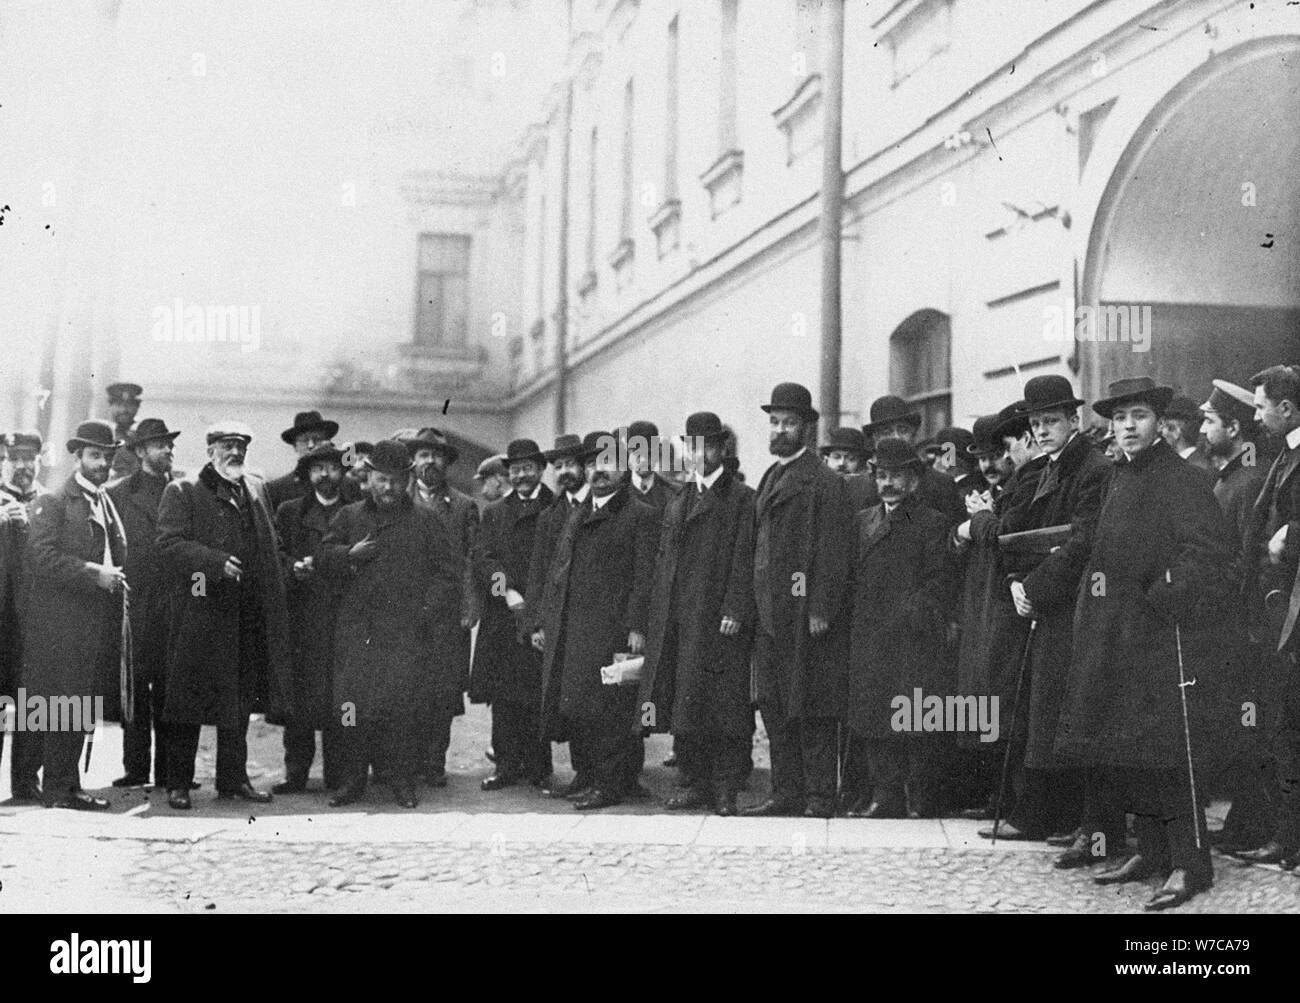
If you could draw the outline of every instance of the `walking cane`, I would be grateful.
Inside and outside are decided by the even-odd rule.
[[[1179,690],[1181,705],[1184,735],[1193,813],[1192,817],[1196,849],[1201,850],[1201,817],[1195,784],[1193,760],[1190,735],[1189,718],[1186,699],[1186,687],[1195,684],[1195,679],[1190,683],[1186,681],[1181,641],[1181,627],[1175,620],[1174,626],[1179,677]],[[1166,568],[1165,579],[1166,583],[1172,585],[1171,571]]]
[[[1020,663],[1009,733],[1001,771],[1001,777],[995,809],[991,845],[995,845],[1001,821],[1008,779],[1012,743],[1015,739],[1015,727],[1032,644],[1038,624],[1037,619],[1033,619],[1030,625]]]

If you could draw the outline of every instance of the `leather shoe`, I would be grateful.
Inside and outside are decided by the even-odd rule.
[[[169,807],[175,810],[190,810],[192,806],[189,792],[185,790],[169,790],[167,793],[167,802]]]
[[[1209,887],[1209,881],[1193,879],[1186,870],[1173,870],[1163,885],[1144,906],[1145,911],[1161,911],[1182,905],[1195,895]]]
[[[480,785],[482,791],[493,791],[503,789],[512,786],[516,783],[516,778],[510,776],[505,774],[496,773],[484,779]]]
[[[1002,822],[997,827],[996,838],[1000,840],[1013,841],[1037,841],[1043,838],[1041,834],[1023,831],[1006,822]],[[978,830],[978,835],[982,838],[993,840],[994,836],[994,826],[987,826]]]
[[[994,817],[994,811],[991,807],[985,806],[983,807],[963,809],[958,816],[962,819],[980,821],[991,821]]]
[[[835,811],[834,801],[830,799],[814,798],[809,801],[803,813],[803,818],[817,818],[828,819],[834,817]]]
[[[703,792],[696,788],[688,788],[672,797],[666,802],[666,809],[671,811],[688,810],[703,808],[709,806],[709,800]]]
[[[1045,841],[1048,845],[1056,847],[1070,847],[1074,845],[1083,833],[1081,828],[1077,828],[1069,833],[1056,833],[1048,835]]]
[[[871,819],[903,819],[909,817],[904,805],[894,802],[878,802],[873,800],[859,817]]]
[[[366,787],[364,782],[344,784],[328,801],[329,807],[342,807],[356,802],[362,799],[365,793]]]
[[[1158,870],[1139,854],[1134,854],[1119,864],[1095,875],[1093,879],[1097,885],[1109,885],[1140,881],[1144,880],[1156,874]]]
[[[803,808],[797,804],[776,799],[768,799],[758,805],[747,808],[740,812],[741,817],[801,817],[803,813]]]
[[[112,782],[111,786],[115,788],[142,788],[148,786],[148,776],[142,777],[128,774],[116,779]]]
[[[581,811],[596,810],[614,806],[620,803],[619,799],[613,795],[594,787],[584,796],[574,801],[574,808]]]
[[[218,792],[218,798],[225,799],[236,798],[255,803],[270,803],[274,796],[269,792],[258,791],[246,782],[234,791],[224,791]]]
[[[1270,839],[1267,843],[1256,849],[1239,853],[1237,858],[1251,863],[1266,864],[1280,864],[1288,858],[1293,858],[1300,852],[1300,848],[1293,846],[1289,847],[1274,839]]]
[[[63,799],[53,802],[49,807],[86,811],[92,811],[105,810],[109,808],[109,802],[105,799],[92,796],[82,791],[74,791],[67,794]]]
[[[307,784],[305,780],[302,781],[286,779],[286,780],[273,786],[271,790],[273,794],[292,794],[305,792],[307,788]]]
[[[559,799],[574,799],[586,795],[591,790],[592,784],[587,776],[577,773],[568,784],[555,787],[543,788],[546,796]]]
[[[736,793],[727,792],[717,795],[715,802],[715,811],[717,815],[724,817],[734,817],[737,813]]]
[[[1105,862],[1116,863],[1115,858],[1104,855],[1097,855],[1091,852],[1092,844],[1085,837],[1080,837],[1075,844],[1058,856],[1053,863],[1054,869],[1065,870],[1092,866]]]
[[[395,801],[399,807],[407,809],[413,809],[417,807],[419,802],[414,789],[409,785],[397,785],[394,789]]]

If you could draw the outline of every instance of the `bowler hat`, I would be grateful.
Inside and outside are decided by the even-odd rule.
[[[656,424],[652,422],[643,420],[637,420],[628,425],[625,430],[627,439],[632,439],[638,437],[642,438],[648,441],[652,439],[657,439],[659,435],[659,430]]]
[[[445,433],[435,427],[425,427],[418,430],[414,437],[403,439],[412,456],[420,449],[427,448],[444,453],[448,458],[448,463],[455,463],[459,456],[459,450],[450,443]]]
[[[603,431],[595,431],[587,433],[583,438],[581,449],[577,456],[580,461],[584,463],[616,445],[617,439],[613,434]]]
[[[332,439],[338,433],[339,427],[337,423],[323,418],[320,412],[314,410],[297,413],[292,426],[281,433],[281,438],[286,444],[293,445],[298,436],[314,431],[319,431],[323,433],[326,439]]]
[[[1003,418],[999,413],[978,417],[974,423],[972,433],[972,441],[964,448],[967,454],[973,456],[993,456],[1001,454],[1005,448],[998,430]]]
[[[504,459],[506,465],[516,462],[532,461],[543,467],[548,463],[546,456],[534,440],[523,438],[512,441],[508,444]]]
[[[726,438],[728,434],[718,415],[712,412],[702,411],[688,415],[685,424],[685,434],[688,439],[697,438],[713,439]]]
[[[1021,400],[1005,406],[998,412],[998,422],[992,431],[997,438],[1010,437],[1019,437],[1030,430],[1025,401]]]
[[[156,418],[145,418],[140,421],[128,435],[128,441],[131,446],[136,446],[155,439],[167,439],[173,442],[181,433],[177,431],[169,431],[164,421]]]
[[[909,468],[920,470],[926,465],[913,446],[907,440],[893,436],[886,436],[876,441],[874,463],[877,470],[887,470]]]
[[[905,423],[918,428],[922,421],[921,413],[901,398],[893,395],[886,395],[872,402],[869,409],[870,420],[862,429],[865,436],[871,436],[896,424]]]
[[[1140,377],[1120,379],[1109,384],[1107,397],[1095,402],[1092,407],[1097,414],[1108,419],[1112,418],[1114,410],[1122,405],[1140,402],[1148,403],[1157,415],[1163,415],[1173,396],[1172,388],[1165,386],[1159,386],[1149,377]]]
[[[39,454],[43,448],[43,439],[39,432],[32,430],[23,430],[14,432],[8,434],[6,441],[9,449],[28,449]]]
[[[1044,411],[1063,410],[1071,413],[1085,402],[1076,396],[1068,379],[1058,375],[1044,375],[1031,378],[1025,385],[1021,413],[1027,415]]]
[[[142,386],[128,382],[117,382],[108,385],[106,389],[107,398],[111,401],[135,401],[143,394]]]
[[[958,427],[947,427],[940,430],[930,439],[921,444],[921,450],[942,453],[947,445],[952,445],[958,453],[967,453],[973,441],[973,435],[969,430]]]
[[[1191,421],[1200,421],[1203,417],[1201,410],[1195,401],[1190,397],[1183,395],[1175,395],[1164,409],[1163,416],[1169,418]]]
[[[114,430],[112,425],[104,421],[92,419],[83,422],[78,425],[74,436],[67,441],[67,449],[69,453],[74,453],[79,449],[85,447],[96,447],[108,450],[114,450],[121,446],[121,442],[114,439]]]
[[[320,462],[331,462],[343,466],[344,451],[330,443],[322,443],[300,456],[296,464],[295,473],[298,479],[306,480],[312,464]]]
[[[554,447],[543,454],[546,461],[553,464],[562,459],[576,458],[582,450],[582,439],[575,434],[563,434],[556,437]]]
[[[785,382],[774,386],[769,404],[761,405],[762,410],[769,413],[776,409],[789,410],[798,413],[806,420],[817,421],[820,416],[818,411],[813,407],[810,391],[802,385],[791,382]]]
[[[252,433],[248,426],[238,421],[228,420],[215,423],[208,428],[205,434],[205,441],[209,446],[221,440],[233,438],[242,440],[246,446],[251,443]]]
[[[407,444],[394,439],[386,439],[376,443],[367,460],[367,464],[371,469],[390,476],[399,476],[410,472],[413,465]]]
[[[1253,396],[1250,391],[1224,380],[1214,379],[1212,392],[1208,400],[1199,407],[1202,412],[1213,412],[1219,414],[1225,421],[1236,420],[1245,427],[1249,427],[1254,419],[1255,412]]]
[[[851,427],[841,427],[830,430],[827,443],[821,446],[819,452],[824,456],[833,451],[840,451],[852,453],[862,457],[867,456],[867,449],[865,437],[859,429]]]

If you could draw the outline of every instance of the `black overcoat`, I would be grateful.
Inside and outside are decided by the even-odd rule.
[[[409,494],[417,507],[426,507],[439,517],[460,557],[462,571],[460,611],[461,632],[448,640],[449,646],[445,655],[453,660],[459,680],[459,690],[442,709],[458,715],[464,713],[464,693],[469,687],[472,650],[472,626],[480,620],[482,599],[474,566],[480,518],[479,508],[469,496],[447,484],[443,494],[426,497],[420,493],[420,484],[412,477]]]
[[[131,618],[134,674],[137,685],[164,681],[171,606],[170,583],[157,547],[157,519],[162,496],[166,486],[173,478],[162,479],[139,470],[107,489],[122,520],[128,543],[125,571],[130,590],[130,614]]]

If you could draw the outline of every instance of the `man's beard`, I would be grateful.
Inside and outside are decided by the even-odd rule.
[[[512,489],[522,497],[531,495],[537,486],[537,480],[532,478],[524,479],[521,478],[518,482],[511,482]]]
[[[576,474],[568,472],[564,472],[557,475],[557,485],[567,492],[573,493],[581,489],[584,482],[583,478]]]
[[[445,474],[435,465],[431,463],[420,468],[417,473],[417,477],[426,487],[435,488],[440,488],[445,482]]]
[[[618,482],[614,474],[604,471],[597,471],[590,478],[593,493],[601,496],[611,494],[617,490]]]
[[[769,439],[769,449],[772,454],[781,457],[788,457],[793,455],[799,450],[799,441],[797,437],[782,433]]]
[[[328,499],[332,499],[338,496],[340,489],[340,485],[335,481],[329,478],[323,478],[315,484],[315,491],[322,497]]]
[[[14,486],[24,492],[29,490],[34,480],[34,470],[25,469],[14,469],[11,478],[11,482]]]
[[[147,458],[142,464],[149,472],[157,476],[165,476],[170,473],[173,467],[173,458],[169,455],[164,455],[151,460]]]
[[[82,476],[91,483],[97,486],[103,485],[108,479],[110,468],[106,466],[90,469],[83,467],[81,469]]]
[[[1209,456],[1221,458],[1231,457],[1236,449],[1236,443],[1232,440],[1227,438],[1217,443],[1207,438],[1204,441],[1204,447]]]
[[[229,480],[240,480],[244,475],[245,469],[243,461],[235,461],[231,460],[223,461],[214,459],[213,466],[221,476]]]

